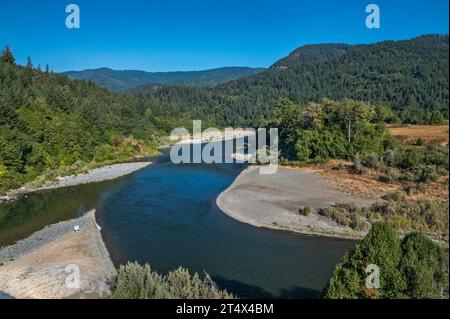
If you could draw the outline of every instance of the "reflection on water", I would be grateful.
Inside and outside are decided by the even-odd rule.
[[[169,162],[167,156],[163,156],[154,164],[132,175],[113,181],[31,194],[26,198],[0,207],[0,245],[10,244],[49,224],[72,218],[91,208],[97,208],[97,219],[102,229],[103,237],[114,262],[117,266],[130,260],[150,263],[153,269],[163,273],[181,266],[200,273],[207,271],[219,285],[240,297],[281,298],[314,298],[319,296],[339,259],[347,249],[353,246],[354,242],[303,236],[252,227],[238,222],[221,213],[215,203],[218,194],[230,185],[245,165],[207,165],[203,164],[175,165]]]
[[[127,180],[127,177],[119,182],[108,182],[65,188],[56,190],[39,192],[26,195],[19,200],[0,205],[0,247],[11,244],[26,237],[32,233],[43,228],[48,225],[61,221],[78,217],[86,211],[96,207],[98,203],[121,184]]]

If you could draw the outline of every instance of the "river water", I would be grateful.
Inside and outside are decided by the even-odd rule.
[[[171,163],[166,155],[155,160],[154,164],[133,174],[116,180],[31,194],[15,202],[0,206],[0,246],[10,244],[25,237],[49,224],[73,218],[92,208],[97,208],[97,218],[105,243],[116,266],[131,261],[149,263],[154,270],[164,273],[182,266],[199,273],[208,272],[221,288],[225,288],[241,298],[315,298],[319,297],[341,256],[355,244],[351,241],[304,236],[283,232],[257,228],[235,221],[224,214],[217,208],[215,201],[218,195],[229,186],[246,165],[240,164],[196,164],[176,165]]]

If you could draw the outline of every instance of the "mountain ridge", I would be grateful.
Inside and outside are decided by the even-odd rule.
[[[265,68],[237,67],[226,67],[195,71],[179,71],[157,72],[150,72],[139,70],[116,70],[105,67],[90,69],[79,71],[67,71],[61,73],[74,80],[84,80],[93,82],[114,92],[124,92],[138,86],[148,84],[165,84],[189,86],[202,87],[211,87],[247,76],[251,76],[266,70]]]
[[[398,41],[390,40],[369,44],[345,45],[341,44],[309,45],[300,47],[291,52],[288,56],[277,61],[267,70],[254,76],[234,80],[210,89],[169,86],[140,86],[126,92],[150,102],[157,114],[168,116],[175,114],[179,116],[183,114],[213,121],[223,125],[258,125],[260,120],[270,115],[277,99],[286,98],[302,105],[325,98],[340,100],[348,98],[369,103],[389,105],[405,124],[436,124],[448,120],[449,82],[448,70],[449,62],[449,41],[448,34],[441,35],[433,34]]]

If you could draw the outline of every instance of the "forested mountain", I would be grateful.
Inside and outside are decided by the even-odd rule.
[[[0,190],[20,185],[38,176],[47,170],[53,170],[80,162],[100,162],[133,156],[143,147],[142,141],[150,141],[178,126],[187,126],[192,119],[208,120],[205,125],[225,126],[254,125],[266,123],[272,114],[278,99],[287,98],[301,108],[313,102],[320,102],[325,98],[341,101],[347,99],[374,104],[381,110],[392,108],[404,123],[438,123],[448,119],[449,86],[449,36],[429,35],[405,41],[388,41],[374,44],[352,46],[340,44],[312,45],[301,47],[263,73],[233,81],[211,88],[155,84],[141,86],[128,91],[127,95],[112,93],[90,82],[69,80],[66,76],[34,68],[30,60],[26,67],[16,65],[11,50],[5,50],[0,57]]]
[[[321,44],[319,45],[306,45],[298,48],[292,52],[286,57],[281,59],[272,65],[272,69],[286,69],[290,67],[297,67],[304,63],[308,63],[324,61],[340,57],[347,52],[352,49],[352,46],[344,44]]]
[[[264,68],[236,67],[225,67],[223,68],[213,69],[201,71],[173,72],[150,72],[131,70],[125,70],[121,71],[104,68],[80,71],[71,71],[63,73],[73,79],[92,81],[97,84],[114,92],[122,92],[140,85],[151,83],[158,84],[174,84],[186,86],[205,87],[213,87],[219,84],[224,83],[244,77],[251,76],[264,71]]]
[[[294,102],[304,105],[312,101],[319,101],[323,98],[338,100],[346,98],[373,103],[386,103],[391,107],[404,123],[439,123],[448,119],[449,86],[449,42],[448,35],[428,35],[405,41],[388,41],[367,45],[358,45],[352,46],[340,44],[310,45],[298,48],[287,57],[277,62],[268,70],[260,74],[223,84],[215,88],[182,88],[174,86],[163,86],[147,85],[132,89],[128,93],[150,101],[157,113],[180,116],[184,113],[189,117],[208,119],[220,125],[257,125],[261,119],[270,116],[277,98],[288,98]]]
[[[41,70],[33,67],[30,59],[26,67],[16,65],[12,53],[8,48],[0,56],[0,191],[19,186],[39,176],[47,171],[53,171],[76,164],[80,166],[93,161],[100,163],[122,158],[126,159],[145,150],[150,151],[155,148],[151,143],[159,133],[149,112],[145,113],[145,107],[137,100],[128,96],[112,93],[91,83],[83,81],[73,81],[64,76]]]

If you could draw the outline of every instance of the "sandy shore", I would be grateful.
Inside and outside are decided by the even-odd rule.
[[[109,165],[91,170],[86,173],[58,178],[57,182],[37,188],[33,188],[23,187],[20,189],[9,192],[6,196],[0,197],[0,203],[16,199],[22,195],[33,192],[60,188],[73,186],[92,183],[116,179],[128,175],[145,167],[151,164],[151,162],[134,162],[130,163],[126,163]]]
[[[23,240],[13,245],[0,249],[0,297],[57,299],[64,298],[98,298],[108,292],[106,280],[116,272],[103,241],[95,219],[95,211],[90,211],[80,218],[51,225]],[[74,266],[79,268],[80,280],[79,287],[67,286],[66,282],[74,272]],[[81,229],[76,233],[74,229],[75,224]]]
[[[252,166],[242,172],[230,187],[219,195],[217,199],[217,205],[224,213],[237,220],[258,227],[264,227],[273,229],[284,230],[305,234],[319,235],[333,237],[358,239],[364,237],[365,233],[355,231],[348,227],[344,227],[329,219],[318,214],[316,210],[339,203],[347,203],[352,202],[362,206],[367,206],[374,202],[376,198],[372,200],[349,193],[340,188],[327,178],[312,170],[304,169],[298,169],[278,168],[277,174],[269,175],[260,175],[258,167]],[[299,208],[310,207],[313,212],[308,216],[299,215]]]

